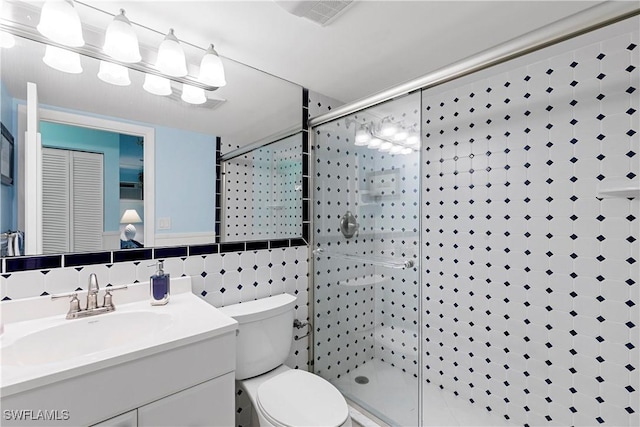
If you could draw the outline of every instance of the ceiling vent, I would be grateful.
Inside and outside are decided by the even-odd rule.
[[[291,14],[308,19],[320,25],[325,26],[331,23],[353,3],[353,0],[274,0],[277,4]]]

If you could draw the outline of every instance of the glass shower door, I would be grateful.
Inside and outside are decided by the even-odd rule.
[[[315,157],[314,162],[314,315],[315,319],[314,356],[314,371],[336,385],[346,397],[389,424],[401,426],[419,425],[419,263],[420,97],[413,94],[314,128]]]

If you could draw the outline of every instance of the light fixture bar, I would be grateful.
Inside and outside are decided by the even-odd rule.
[[[116,60],[103,52],[101,47],[95,46],[88,43],[81,47],[70,47],[53,41],[43,36],[33,27],[2,18],[0,21],[0,30],[19,37],[40,43],[57,47],[89,57],[123,66],[130,69],[144,73],[156,75],[176,82],[189,85],[203,89],[207,91],[216,91],[218,87],[205,84],[194,77],[189,76],[179,77],[170,76],[162,73],[156,69],[150,64],[143,61],[136,63],[126,63]],[[205,53],[204,49],[198,48]]]

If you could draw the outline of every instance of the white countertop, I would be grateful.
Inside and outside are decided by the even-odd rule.
[[[148,297],[148,283],[132,284],[128,290],[113,293],[116,311],[80,319],[65,320],[68,299],[62,305],[46,296],[0,303],[5,332],[0,336],[0,396],[3,397],[74,377],[103,368],[112,366],[232,332],[237,329],[237,322],[191,293],[190,278],[178,278],[171,281],[172,292],[169,303],[163,306],[151,306]],[[163,315],[163,325],[152,333],[114,345],[93,353],[44,363],[26,363],[11,356],[11,345],[25,336],[72,322],[100,321],[108,316],[118,316],[122,319],[131,319],[137,316],[125,313],[137,313],[143,315],[147,312]],[[73,346],[76,340],[101,340],[100,336],[70,336],[67,344]],[[50,306],[66,308],[54,315],[48,313]],[[83,308],[86,292],[78,294]],[[46,317],[34,317],[43,311]],[[99,290],[100,302],[105,291]],[[45,348],[38,350],[47,352]]]

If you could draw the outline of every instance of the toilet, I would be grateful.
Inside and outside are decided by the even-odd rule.
[[[247,394],[252,404],[252,427],[352,427],[346,400],[340,392],[329,382],[318,376],[302,370],[292,369],[283,364],[289,354],[292,343],[294,314],[296,298],[287,293],[257,300],[223,307],[219,310],[239,322],[236,344],[237,361],[236,366],[236,380],[241,389]]]

